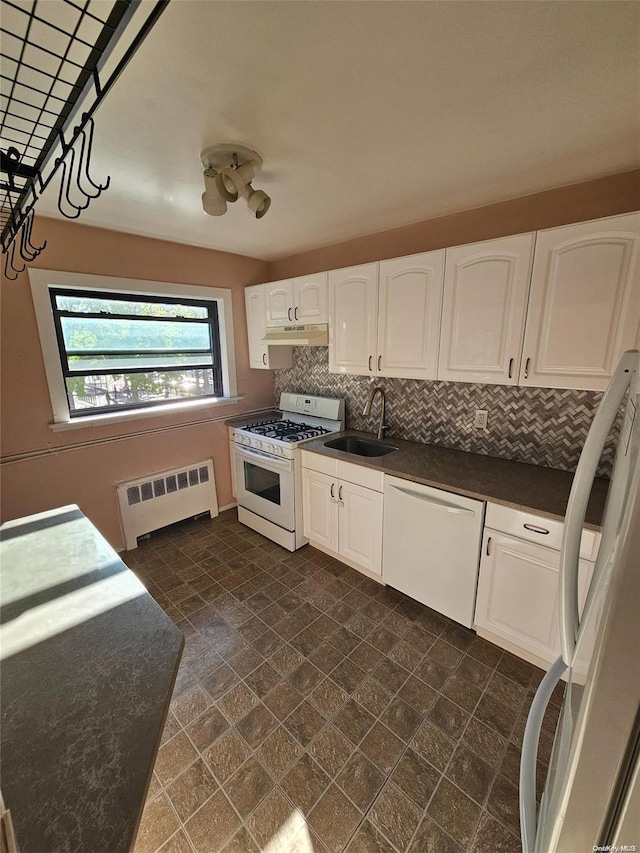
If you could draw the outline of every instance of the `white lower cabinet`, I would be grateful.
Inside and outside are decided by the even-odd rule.
[[[303,484],[303,499],[304,533],[306,538],[334,552],[338,552],[338,506],[336,502],[338,482],[336,478],[331,476],[303,468],[302,476]]]
[[[480,568],[474,626],[479,634],[535,663],[551,663],[561,654],[558,624],[558,607],[559,551],[485,527]],[[584,604],[595,563],[583,558],[580,562],[579,587],[580,606]]]
[[[383,494],[348,482],[339,481],[338,490],[338,553],[344,558],[355,563],[373,573],[381,575],[382,567]]]
[[[382,539],[383,497],[382,493],[336,476],[307,468],[302,468],[304,535],[309,539],[311,544],[335,555],[351,566],[379,575],[382,570]],[[357,468],[343,464],[343,468]]]

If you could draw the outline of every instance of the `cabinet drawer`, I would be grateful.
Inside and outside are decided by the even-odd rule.
[[[564,526],[564,522],[489,502],[487,506],[485,525],[495,530],[501,531],[555,550],[560,550]],[[584,530],[581,541],[580,556],[586,559],[595,560],[599,546],[601,534],[590,530]]]
[[[338,460],[334,458],[302,450],[301,453],[302,467],[325,474],[329,476],[338,477]]]
[[[384,476],[382,472],[334,458],[302,450],[301,453],[302,467],[344,480],[351,483],[380,492],[384,492]]]
[[[384,473],[379,471],[355,464],[348,463],[338,459],[338,475],[340,479],[367,488],[380,492],[384,492]]]

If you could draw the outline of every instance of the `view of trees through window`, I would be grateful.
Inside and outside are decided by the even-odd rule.
[[[217,306],[215,302],[182,301],[152,297],[105,297],[97,293],[51,290],[57,334],[70,411],[75,416],[117,409],[133,408],[198,397],[222,395],[219,349]]]

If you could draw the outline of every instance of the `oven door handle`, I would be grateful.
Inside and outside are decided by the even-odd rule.
[[[262,451],[250,449],[245,447],[236,445],[235,451],[237,455],[267,462],[274,467],[279,469],[288,471],[292,470],[293,460],[285,459],[280,459]]]

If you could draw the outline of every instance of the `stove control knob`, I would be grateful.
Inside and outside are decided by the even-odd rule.
[[[261,449],[262,447],[262,442],[256,439],[257,440],[253,440],[251,443],[252,446],[257,449]]]
[[[276,455],[282,456],[283,452],[282,448],[277,446],[272,447],[272,452]]]
[[[241,435],[240,440],[243,445],[246,445],[250,443],[250,439],[244,436],[242,436]]]

